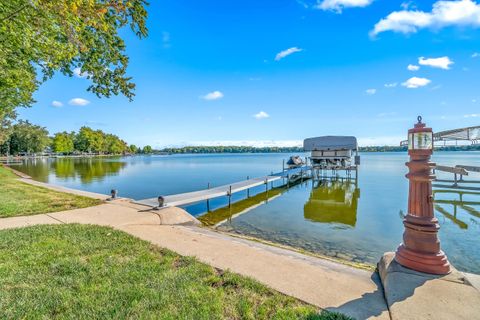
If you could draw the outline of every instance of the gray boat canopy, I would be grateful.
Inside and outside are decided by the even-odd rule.
[[[303,145],[305,151],[315,151],[338,150],[357,150],[358,148],[357,141],[356,137],[350,136],[324,136],[320,137],[309,138],[305,139]]]

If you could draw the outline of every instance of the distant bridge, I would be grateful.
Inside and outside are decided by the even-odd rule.
[[[474,126],[472,127],[468,127],[456,129],[437,132],[433,134],[434,141],[438,142],[442,140],[445,146],[449,142],[453,141],[456,143],[460,141],[469,141],[472,145],[480,144],[480,126]],[[401,146],[408,146],[408,140],[405,140],[400,143]]]

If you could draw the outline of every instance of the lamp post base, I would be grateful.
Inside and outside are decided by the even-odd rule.
[[[405,267],[418,271],[431,274],[442,275],[449,274],[452,270],[451,266],[444,252],[440,250],[439,252],[435,254],[414,252],[401,244],[398,248],[395,255],[395,260],[400,264]]]

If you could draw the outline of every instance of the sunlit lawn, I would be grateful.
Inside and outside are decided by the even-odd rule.
[[[5,217],[28,215],[60,211],[87,207],[99,204],[101,201],[85,197],[59,192],[44,188],[27,184],[17,180],[14,174],[4,167],[0,166],[0,218]]]
[[[223,272],[189,258],[182,257],[170,251],[159,248],[122,232],[105,227],[80,225],[50,225],[0,231],[0,319],[49,319],[53,318],[86,319],[124,318],[171,319],[346,319],[341,315],[324,312],[320,315],[314,307],[276,292],[250,279],[228,272]]]

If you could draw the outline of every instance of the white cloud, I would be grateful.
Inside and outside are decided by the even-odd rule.
[[[91,102],[87,100],[82,98],[72,98],[68,103],[73,106],[85,106],[89,104]]]
[[[475,118],[480,117],[480,114],[468,114],[464,115],[464,118]]]
[[[476,58],[480,57],[480,52],[476,52],[471,55],[472,58]]]
[[[377,117],[383,118],[385,117],[389,117],[397,115],[397,112],[384,112],[377,114]]]
[[[467,26],[480,27],[480,5],[471,0],[466,0],[452,1],[442,0],[434,3],[431,12],[427,12],[416,10],[405,10],[392,12],[387,17],[382,19],[376,24],[371,32],[372,37],[382,32],[389,31],[397,32],[406,34],[409,33],[414,33],[423,28],[438,29],[449,26]]]
[[[445,57],[433,58],[428,58],[420,57],[418,61],[420,65],[428,66],[436,68],[438,68],[446,70],[450,69],[450,65],[455,63],[447,56],[443,56]]]
[[[401,3],[400,7],[405,10],[412,9],[416,9],[416,5],[411,1],[409,1]]]
[[[387,83],[383,85],[387,88],[393,88],[397,86],[399,84],[395,82],[396,83]]]
[[[373,95],[375,94],[377,90],[373,88],[372,89],[368,89],[364,92],[368,95]]]
[[[56,107],[62,107],[63,105],[63,103],[59,101],[58,101],[55,100],[51,102],[51,106]]]
[[[407,67],[408,70],[411,71],[417,71],[421,68],[417,65],[415,65],[409,64]]]
[[[254,115],[254,118],[258,119],[262,119],[269,118],[270,116],[269,114],[263,111],[260,111],[260,112]]]
[[[369,5],[374,1],[372,0],[323,0],[315,6],[315,8],[323,10],[330,10],[334,11],[338,13],[341,13],[344,8],[361,7],[365,7]]]
[[[74,68],[73,72],[76,77],[81,78],[86,78],[90,76],[91,75],[87,72],[81,72],[81,68],[77,67],[78,68]]]
[[[422,87],[427,85],[432,81],[426,78],[414,77],[413,77],[402,83],[402,86],[409,88],[417,88]]]
[[[163,31],[162,33],[162,37],[163,47],[166,48],[170,48],[171,44],[170,43],[170,33],[166,31]]]
[[[218,91],[213,91],[201,97],[202,99],[210,101],[212,100],[216,100],[220,99],[224,97],[224,94],[222,92]]]
[[[303,51],[304,50],[297,47],[291,47],[291,48],[284,50],[278,53],[275,57],[275,61],[278,61],[294,53]]]

